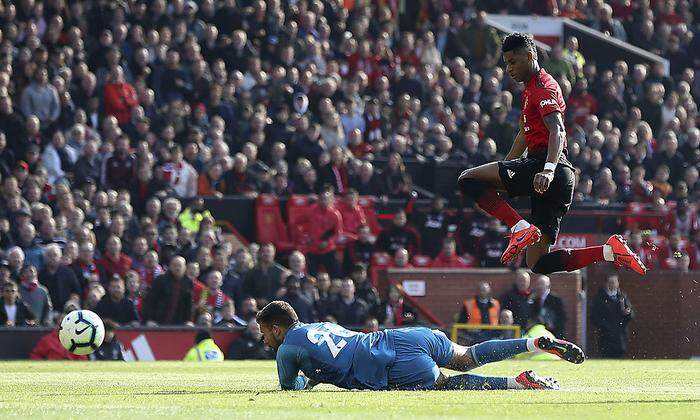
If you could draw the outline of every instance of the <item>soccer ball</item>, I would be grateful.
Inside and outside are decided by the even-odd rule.
[[[86,310],[74,310],[64,317],[59,328],[59,338],[62,345],[70,352],[77,355],[86,355],[92,353],[97,350],[104,340],[105,330],[103,323],[100,317],[92,311]]]

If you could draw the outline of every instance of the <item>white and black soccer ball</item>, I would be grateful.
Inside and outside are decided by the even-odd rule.
[[[104,340],[105,332],[104,324],[99,316],[93,312],[88,310],[74,310],[64,317],[59,328],[59,338],[62,345],[70,352],[77,355],[86,355],[92,353],[98,349]]]

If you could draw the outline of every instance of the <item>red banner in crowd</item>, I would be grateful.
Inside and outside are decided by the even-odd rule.
[[[196,330],[157,331],[153,330],[118,330],[116,334],[122,345],[125,361],[182,360],[187,352],[195,343]],[[226,356],[230,346],[240,335],[240,331],[212,331],[212,338]]]

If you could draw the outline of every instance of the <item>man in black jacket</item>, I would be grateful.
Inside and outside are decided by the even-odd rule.
[[[193,281],[185,275],[186,267],[186,260],[179,255],[171,259],[168,271],[154,280],[150,291],[143,306],[143,316],[149,326],[161,325],[179,325],[183,324],[192,325],[192,293]]]
[[[301,284],[299,279],[293,275],[289,275],[285,282],[286,294],[280,299],[290,304],[294,309],[298,315],[300,321],[307,323],[316,322],[316,315],[314,309],[313,303],[311,302],[300,292]]]
[[[367,304],[363,301],[355,297],[355,287],[352,279],[343,280],[339,295],[329,304],[329,314],[336,320],[339,325],[346,326],[359,326],[364,324],[368,314]]]
[[[82,292],[80,285],[73,271],[62,262],[62,252],[58,244],[51,244],[45,248],[44,256],[45,264],[44,268],[38,273],[39,282],[47,288],[52,302],[55,308],[62,308],[69,299],[74,298],[78,298]]]
[[[629,322],[633,317],[633,312],[631,304],[629,300],[619,287],[619,280],[617,274],[609,274],[607,278],[606,286],[600,289],[593,303],[591,314],[591,319],[599,334],[599,345],[601,356],[608,358],[621,358],[625,356],[627,345],[627,326]]]
[[[565,331],[566,315],[562,299],[550,292],[550,279],[545,275],[539,275],[535,280],[535,284],[531,298],[532,303],[531,306],[532,310],[531,315],[532,319],[537,323],[542,324],[558,338],[563,339],[566,337]]]
[[[108,292],[99,302],[96,307],[95,312],[102,318],[111,320],[120,324],[126,324],[130,323],[134,325],[138,325],[138,315],[133,302],[125,296],[125,287],[124,280],[116,273],[110,280],[108,286]]]
[[[357,297],[358,298],[366,303],[369,313],[375,313],[379,307],[381,303],[377,289],[373,287],[368,278],[367,267],[364,263],[356,263],[353,268],[350,276],[354,283]]]
[[[258,323],[254,319],[249,322],[247,327],[240,337],[231,344],[227,357],[227,359],[235,360],[250,359],[274,359],[274,352],[262,342],[262,334]]]
[[[524,332],[527,327],[531,312],[531,302],[529,298],[531,293],[530,286],[530,275],[526,270],[521,269],[515,272],[516,277],[513,289],[501,298],[501,310],[511,310],[513,315],[514,323],[520,325]]]

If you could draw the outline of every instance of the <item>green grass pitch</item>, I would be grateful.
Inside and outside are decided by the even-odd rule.
[[[580,365],[556,362],[508,361],[477,369],[476,373],[511,375],[527,369],[557,378],[563,388],[559,391],[500,391],[352,392],[325,385],[320,386],[311,391],[293,392],[276,391],[277,383],[274,362],[253,362],[195,363],[173,362],[138,363],[0,362],[0,418],[77,418],[81,419],[138,418],[148,417],[201,419],[220,418],[236,419],[247,418],[283,419],[288,418],[356,418],[365,420],[377,418],[398,418],[406,420],[417,418],[567,418],[700,419],[700,361],[600,361],[592,360]]]

